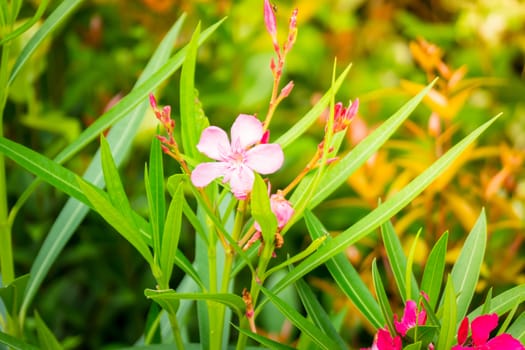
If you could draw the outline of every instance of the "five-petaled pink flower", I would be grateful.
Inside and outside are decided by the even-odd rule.
[[[375,337],[372,347],[368,348],[363,348],[360,350],[402,350],[402,342],[401,337],[397,334],[394,338],[392,336],[386,327],[378,330],[378,332]]]
[[[401,322],[398,321],[397,315],[394,315],[394,325],[396,330],[401,336],[405,337],[408,330],[418,325],[425,325],[427,316],[424,308],[418,311],[416,302],[412,300],[408,300],[405,307]]]
[[[264,129],[262,123],[256,118],[250,115],[240,114],[231,127],[231,144],[225,131],[215,126],[210,126],[203,131],[197,146],[198,150],[218,162],[208,162],[199,164],[193,171],[191,175],[191,182],[198,187],[203,187],[222,175],[224,183],[229,183],[232,193],[239,199],[245,199],[252,189],[254,180],[254,171],[263,174],[271,174],[278,170],[282,165],[284,157],[281,145],[260,143],[264,135]]]
[[[469,330],[469,321],[468,316],[464,318],[459,327],[457,336],[459,344],[452,347],[452,350],[467,350],[471,349],[484,350],[525,350],[525,348],[521,342],[514,338],[509,334],[501,334],[489,340],[490,333],[498,326],[498,316],[495,314],[482,315],[475,318],[471,324],[471,341],[467,341]]]

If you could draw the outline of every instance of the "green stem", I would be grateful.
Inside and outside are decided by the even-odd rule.
[[[182,339],[179,326],[178,321],[175,314],[168,312],[168,315],[172,329],[172,331],[177,349],[181,349],[182,350],[184,349],[184,345]]]
[[[5,159],[3,155],[0,155],[0,245],[1,249],[0,260],[0,266],[2,277],[2,285],[9,285],[15,278],[14,269],[12,245],[11,228],[8,219],[7,194],[5,166]],[[3,137],[3,118],[8,92],[8,61],[11,45],[10,42],[4,45],[2,49],[2,55],[0,63],[0,137]]]

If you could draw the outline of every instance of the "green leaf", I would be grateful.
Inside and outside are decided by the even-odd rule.
[[[483,209],[475,225],[469,234],[466,240],[458,258],[453,267],[451,273],[451,277],[458,296],[457,303],[457,319],[462,319],[466,314],[475,291],[483,261],[486,246],[487,234],[486,217]]]
[[[173,290],[159,290],[145,289],[145,296],[157,302],[161,301],[168,302],[177,301],[185,299],[194,300],[202,300],[214,302],[226,305],[236,312],[237,316],[242,317],[245,311],[245,304],[242,298],[234,294],[228,293],[178,293]]]
[[[296,288],[301,299],[303,305],[308,315],[312,320],[314,324],[333,340],[338,344],[338,348],[343,349],[347,347],[344,341],[334,327],[328,315],[319,302],[307,283],[300,279],[296,284]]]
[[[387,221],[381,225],[381,234],[388,258],[400,295],[405,302],[410,299],[413,300],[418,300],[417,284],[413,275],[411,278],[412,288],[407,288],[405,275],[407,270],[407,260],[404,254],[403,248],[391,222]],[[414,291],[408,296],[407,290]]]
[[[353,303],[355,306],[376,329],[383,327],[385,323],[381,310],[377,302],[374,298],[367,286],[362,280],[359,274],[343,253],[339,253],[325,263],[326,266],[337,284],[345,294]],[[322,237],[328,237],[327,241],[332,239],[317,217],[311,212],[307,210],[305,213],[305,219],[309,234],[314,239],[319,239]]]
[[[419,290],[413,274],[412,269],[415,252],[421,231],[421,228],[414,238],[409,253],[407,260],[405,275],[405,285],[407,289],[406,293],[407,299],[410,295],[416,301],[419,295]]]
[[[27,274],[19,277],[14,280],[7,286],[0,288],[0,298],[6,308],[7,313],[12,317],[15,317],[18,313],[21,303],[23,299],[24,292],[29,279],[29,275]]]
[[[383,285],[380,274],[377,267],[375,258],[372,263],[372,274],[375,293],[378,299],[379,305],[382,311],[383,317],[386,321],[386,324],[391,334],[393,335],[396,333],[393,321],[393,314],[388,297]]]
[[[24,342],[21,340],[12,336],[1,331],[0,332],[0,343],[9,346],[11,350],[40,350],[40,349],[34,346]]]
[[[175,192],[171,201],[166,218],[160,251],[161,252],[160,259],[160,264],[164,281],[167,286],[171,277],[175,260],[181,229],[182,213],[182,209],[184,201],[182,184],[180,185]]]
[[[11,84],[21,69],[45,38],[49,36],[51,32],[55,30],[58,26],[66,20],[70,14],[74,12],[78,6],[82,3],[82,0],[70,0],[66,1],[63,1],[49,16],[44,22],[35,35],[27,43],[18,57],[11,71],[8,84]],[[41,14],[38,11],[35,17]]]
[[[420,350],[421,348],[422,343],[421,341],[416,343],[410,344],[404,347],[403,350]]]
[[[442,308],[442,314],[441,329],[440,331],[436,350],[450,350],[454,342],[456,336],[457,310],[456,298],[454,285],[451,276],[449,276],[445,289],[444,296],[444,302]]]
[[[261,289],[266,296],[292,324],[298,328],[303,334],[307,336],[321,348],[326,350],[339,348],[337,343],[335,342],[327,335],[323,331],[316,327],[309,320],[305,318],[297,311],[291,307],[291,306],[276,295],[272,293],[267,289],[261,286]]]
[[[150,265],[153,265],[153,258],[150,250],[139,230],[135,227],[131,220],[121,213],[119,209],[115,208],[110,201],[99,189],[79,178],[78,179],[79,184],[84,194],[89,200],[94,208],[104,219],[107,222],[131,244],[132,244]]]
[[[150,147],[150,155],[148,168],[149,172],[145,172],[145,182],[150,214],[150,221],[152,228],[152,236],[153,248],[155,259],[159,258],[161,254],[161,248],[162,236],[164,229],[164,222],[166,214],[165,192],[164,183],[164,175],[162,154],[160,142],[155,136]]]
[[[53,334],[46,325],[44,321],[42,320],[37,312],[35,312],[35,322],[38,338],[42,349],[51,350],[62,350],[63,348],[62,346]]]
[[[479,127],[458,143],[421,174],[413,180],[406,186],[383,203],[370,213],[336,237],[321,247],[313,254],[303,261],[292,270],[278,283],[272,289],[273,293],[277,293],[309,272],[329,260],[352,244],[356,242],[369,234],[376,228],[394,215],[413,199],[446,169],[473,141],[495,121],[498,117],[495,117],[490,120]],[[263,301],[257,308],[256,313],[264,305]]]
[[[525,312],[522,312],[520,315],[507,330],[507,333],[511,334],[514,338],[518,339],[520,342],[525,343]]]
[[[178,249],[174,258],[174,264],[178,267],[187,275],[193,279],[201,289],[203,291],[207,290],[202,280],[197,271],[196,271],[191,263],[183,253]]]
[[[122,214],[132,221],[133,219],[133,212],[121,181],[119,173],[111,152],[110,146],[104,136],[101,136],[100,140],[101,144],[100,148],[101,150],[101,162],[104,178],[111,203],[115,208],[119,208]]]
[[[265,337],[256,333],[254,333],[245,329],[237,327],[238,326],[233,325],[239,332],[244,334],[270,349],[283,350],[293,350],[294,348],[288,346]]]
[[[0,40],[0,46],[5,44],[7,42],[14,39],[22,34],[28,30],[42,17],[49,2],[49,0],[44,0],[40,2],[40,3],[33,17],[25,22]]]
[[[190,158],[196,158],[198,151],[196,147],[198,140],[200,130],[197,129],[195,103],[196,98],[194,80],[198,42],[198,38],[200,34],[200,21],[190,40],[181,73],[180,84],[180,125],[183,150]]]
[[[275,215],[271,210],[271,206],[267,186],[258,173],[255,173],[255,178],[252,191],[251,212],[254,219],[261,227],[264,242],[272,246],[275,236],[275,232],[277,232],[277,220]]]
[[[516,304],[520,304],[525,302],[525,284],[522,284],[505,291],[495,297],[492,298],[489,313],[498,313],[496,314],[501,315],[512,309]],[[476,317],[481,315],[481,312],[484,308],[483,304],[467,315],[469,319],[473,319]]]
[[[438,301],[443,281],[443,277],[445,266],[445,261],[448,238],[448,232],[445,232],[436,243],[429,256],[424,270],[421,285],[421,290],[427,294],[429,298],[428,303],[434,311]]]
[[[310,126],[314,124],[330,102],[332,96],[337,92],[344,81],[351,67],[350,63],[340,75],[335,82],[330,88],[316,104],[313,108],[309,111],[285,133],[276,140],[275,142],[281,145],[283,149],[287,147],[307,131]]]
[[[21,313],[24,314],[51,266],[56,259],[67,242],[88,212],[88,208],[74,199],[69,199],[55,221],[40,250],[31,268],[29,284],[24,299]],[[108,142],[111,147],[117,165],[122,163],[131,146],[131,140],[137,131],[148,106],[148,102],[144,95],[142,104],[130,112],[124,109],[119,112],[128,117],[119,121],[111,128],[107,137]],[[148,63],[135,86],[139,86],[156,72],[168,59],[186,16],[182,15],[166,35]],[[84,175],[85,179],[99,186],[103,185],[99,159],[101,152],[97,152]],[[62,157],[62,161],[76,153],[83,146],[70,148]],[[182,64],[182,55],[177,62],[173,62],[175,70]],[[105,129],[111,124],[111,120],[107,120],[105,125],[101,125],[101,130]],[[213,31],[220,23],[210,28],[207,35],[211,35]],[[206,40],[204,32],[201,39]],[[98,133],[94,132],[95,138]]]
[[[410,100],[365,139],[356,146],[345,156],[328,169],[322,179],[323,187],[316,192],[308,208],[313,208],[319,204],[338,188],[341,184],[345,183],[349,176],[370,158],[379,148],[408,117],[417,106],[423,98],[433,86],[434,81],[418,94]]]

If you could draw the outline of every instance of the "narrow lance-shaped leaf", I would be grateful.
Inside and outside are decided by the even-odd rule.
[[[525,302],[525,284],[522,284],[507,290],[496,296],[491,299],[489,313],[498,313],[496,314],[501,315],[512,309],[516,304],[520,304]],[[470,319],[474,319],[476,317],[481,315],[484,308],[484,306],[482,305],[467,315]]]
[[[457,260],[452,268],[451,275],[457,295],[457,309],[458,313],[457,318],[461,319],[465,316],[475,291],[484,257],[487,235],[486,219],[484,210],[483,209],[475,225],[468,236]]]
[[[275,233],[277,229],[277,219],[271,210],[270,199],[269,199],[267,186],[259,175],[255,172],[255,179],[252,191],[251,212],[253,217],[259,224],[262,230],[263,237],[264,241],[271,245],[273,244]]]
[[[296,288],[301,299],[303,305],[309,316],[317,327],[321,329],[326,334],[337,343],[340,349],[346,349],[346,344],[334,327],[328,315],[319,302],[317,298],[306,282],[300,279],[296,284]]]
[[[326,262],[326,266],[337,284],[345,294],[353,303],[355,306],[376,329],[383,327],[385,323],[381,310],[377,302],[365,283],[362,280],[359,274],[343,253],[339,253]],[[305,219],[309,234],[314,239],[319,239],[322,237],[328,237],[327,240],[331,240],[328,233],[319,220],[314,214],[307,210],[305,213]]]
[[[164,232],[162,237],[162,241],[160,249],[161,253],[160,258],[160,264],[163,275],[164,282],[167,287],[173,270],[181,230],[182,212],[183,203],[184,201],[182,185],[179,185],[175,191],[169,207],[164,228]]]
[[[281,343],[265,337],[256,333],[254,333],[245,329],[237,327],[238,326],[233,325],[239,332],[244,334],[270,349],[281,350],[292,350],[296,348],[290,347]]]
[[[454,342],[456,334],[457,312],[457,308],[455,290],[452,279],[449,275],[445,289],[444,298],[444,302],[442,308],[442,313],[441,328],[437,344],[437,350],[450,350]]]
[[[160,246],[162,241],[162,235],[164,230],[165,210],[165,199],[164,176],[162,154],[160,142],[157,138],[153,138],[150,148],[150,154],[148,170],[145,174],[146,191],[148,200],[150,216],[150,221],[152,229],[152,239],[155,259],[159,259],[161,252]]]
[[[421,290],[425,292],[428,296],[428,302],[433,311],[438,301],[443,281],[443,277],[445,266],[445,260],[448,237],[448,232],[445,232],[434,246],[427,260],[423,274],[421,285]]]
[[[447,168],[461,153],[470,144],[498,118],[496,116],[489,121],[479,127],[453,147],[426,170],[401,190],[395,194],[377,208],[360,220],[358,222],[324,245],[318,251],[307,258],[291,271],[279,282],[275,285],[272,291],[277,293],[310,271],[324,263],[345,249],[351,244],[366,236],[376,228],[391,217],[400,210],[414,198]],[[256,311],[256,314],[264,304],[263,301]]]
[[[412,300],[417,300],[418,296],[415,278],[410,278],[413,287],[409,288],[415,292],[408,295],[407,290],[405,275],[407,268],[407,261],[400,241],[391,222],[387,220],[381,227],[381,234],[388,258],[400,295],[404,301],[411,299]]]
[[[302,333],[306,335],[322,349],[330,350],[338,348],[338,345],[329,336],[325,334],[318,328],[313,325],[308,319],[304,318],[301,314],[280,298],[262,286],[261,289],[268,298],[290,322],[299,329]]]
[[[394,335],[396,334],[393,321],[393,314],[387,294],[384,287],[380,274],[378,270],[375,258],[372,263],[372,273],[374,288],[382,311],[383,317],[386,321],[386,324],[391,334]]]
[[[198,38],[200,34],[200,22],[196,28],[188,45],[188,49],[181,72],[180,85],[180,123],[182,144],[185,154],[194,159],[198,153],[196,147],[198,140],[200,130],[197,130],[198,125],[195,121],[196,117],[195,108],[195,89],[194,80],[198,42]]]
[[[119,173],[111,152],[110,147],[105,137],[101,136],[101,162],[104,175],[104,179],[111,202],[115,208],[119,208],[122,214],[132,221],[133,221],[133,212],[121,181]]]
[[[35,313],[35,322],[37,333],[38,338],[42,349],[51,350],[62,350],[63,348],[57,339],[41,318],[38,313]]]

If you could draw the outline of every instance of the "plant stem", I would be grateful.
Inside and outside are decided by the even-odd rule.
[[[11,228],[9,224],[8,216],[7,195],[5,165],[5,159],[3,153],[0,157],[0,245],[1,249],[0,260],[0,267],[3,286],[8,285],[13,281],[15,276],[14,269],[12,246]],[[8,60],[11,46],[11,42],[8,42],[3,45],[2,51],[2,55],[0,63],[0,137],[3,137],[3,118],[8,92],[8,77],[9,73],[8,66]]]

